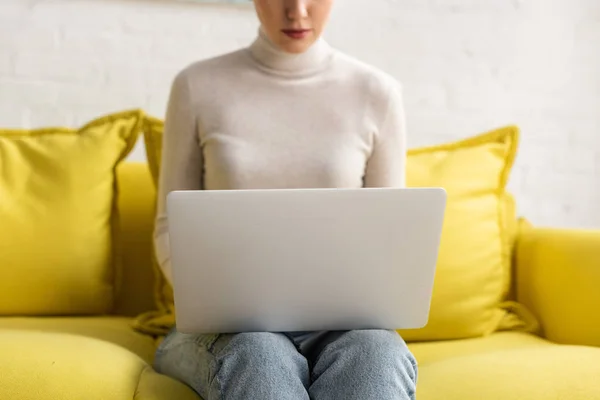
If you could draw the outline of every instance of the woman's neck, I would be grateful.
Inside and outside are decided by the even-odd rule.
[[[318,72],[326,66],[331,58],[333,51],[331,47],[326,43],[324,39],[320,38],[310,47],[304,53],[288,53],[281,49],[271,41],[261,28],[258,36],[249,48],[252,58],[262,67],[273,73],[287,75],[305,75]]]

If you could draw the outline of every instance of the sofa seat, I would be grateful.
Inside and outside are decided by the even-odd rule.
[[[5,329],[67,333],[95,338],[113,343],[131,351],[150,364],[152,364],[156,347],[156,342],[152,337],[138,333],[131,328],[131,319],[126,317],[107,316],[100,317],[0,317],[0,331]],[[476,354],[538,346],[548,346],[552,344],[548,341],[537,336],[525,333],[515,332],[500,332],[487,337],[473,339],[414,343],[409,344],[410,349],[418,360],[421,367],[433,362],[441,361],[460,356],[462,357]]]
[[[454,358],[425,365],[420,370],[417,396],[418,400],[458,400],[471,399],[504,400],[509,399],[552,400],[600,400],[600,349],[572,346],[550,345],[545,346],[493,352]]]
[[[0,366],[0,399],[23,400],[69,400],[74,399],[101,400],[166,400],[170,399],[197,400],[197,396],[186,386],[172,379],[155,373],[147,362],[130,351],[112,343],[94,338],[74,334],[31,330],[0,329],[0,352],[2,359]]]
[[[569,400],[573,399],[600,400],[600,348],[591,347],[559,345],[529,334],[512,332],[494,334],[484,338],[426,343],[414,343],[409,346],[419,362],[419,382],[416,396],[420,400],[448,400],[481,399],[491,400],[520,399],[536,400],[561,399]]]
[[[103,340],[117,345],[127,349],[141,358],[149,364],[153,362],[156,345],[152,337],[138,333],[131,328],[131,319],[126,317],[107,316],[105,317],[30,317],[0,317],[0,332],[6,329],[13,330],[36,331],[75,334]]]
[[[154,340],[131,330],[130,319],[115,317],[91,318],[0,318],[0,352],[5,362],[0,364],[0,399],[29,400],[68,400],[77,398],[96,399],[158,400],[167,399],[200,400],[191,390],[179,382],[158,374],[150,367],[155,345]],[[600,400],[600,348],[558,345],[530,334],[514,332],[501,332],[483,338],[448,341],[413,343],[408,345],[419,361],[419,380],[417,396],[418,400],[513,399],[573,399]]]
[[[499,332],[488,336],[479,338],[456,340],[409,343],[409,348],[418,361],[419,366],[423,367],[430,364],[451,359],[458,357],[465,357],[479,354],[486,353],[535,347],[546,347],[552,345],[552,343],[538,336],[532,334],[517,332]]]

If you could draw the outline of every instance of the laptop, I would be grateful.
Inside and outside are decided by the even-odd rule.
[[[410,329],[423,327],[427,323],[446,204],[446,192],[439,188],[363,188],[359,189],[298,189],[203,191],[175,191],[168,194],[167,203],[176,322],[179,331],[186,333],[291,332],[304,331],[372,329]]]

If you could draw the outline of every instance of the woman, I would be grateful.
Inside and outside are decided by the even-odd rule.
[[[171,279],[165,206],[166,194],[172,190],[282,188],[313,188],[402,187],[405,182],[405,124],[399,85],[387,75],[334,50],[320,37],[335,0],[254,0],[261,27],[257,39],[247,48],[189,66],[175,78],[167,111],[155,241],[160,264],[167,279]],[[232,335],[189,335],[174,330],[163,342],[157,352],[155,366],[158,371],[186,383],[207,400],[237,400],[414,399],[417,375],[416,361],[397,332],[377,330],[338,332],[244,333]]]

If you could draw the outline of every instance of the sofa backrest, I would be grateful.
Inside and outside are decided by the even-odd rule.
[[[130,316],[134,316],[146,311],[155,309],[154,297],[155,281],[152,260],[153,249],[152,242],[152,235],[155,205],[155,191],[147,164],[130,162],[126,161],[117,167],[117,176],[118,210],[119,226],[116,233],[117,237],[117,251],[119,255],[118,275],[118,284],[115,302],[115,314]]]
[[[120,263],[117,267],[119,271],[119,283],[115,305],[115,314],[130,316],[134,316],[147,311],[156,309],[153,296],[156,289],[156,280],[154,275],[152,254],[153,254],[152,236],[155,208],[155,199],[156,193],[147,164],[139,162],[124,162],[117,169],[119,228],[117,232],[118,251]],[[514,197],[509,194],[504,194],[501,202],[503,209],[504,223],[510,233],[508,248],[512,256],[518,228]],[[511,287],[508,294],[508,299],[514,299],[513,288]]]

